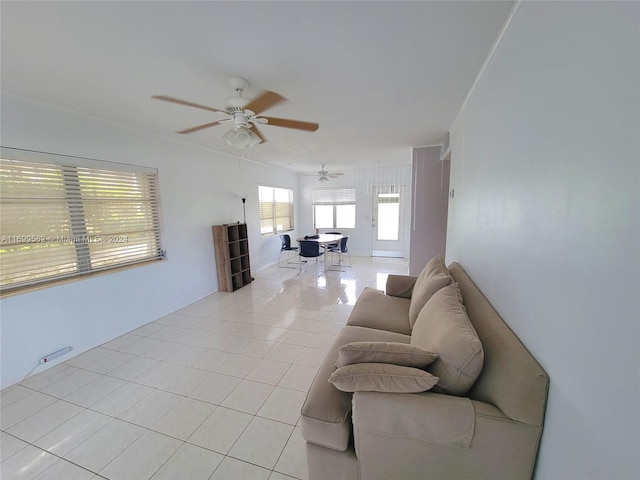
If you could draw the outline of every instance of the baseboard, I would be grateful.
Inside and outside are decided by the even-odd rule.
[[[400,251],[379,251],[373,250],[371,256],[374,257],[383,257],[400,258],[404,258],[404,252]]]
[[[276,261],[271,263],[270,263],[255,270],[252,269],[253,274],[254,273],[258,273],[267,269],[273,266],[278,265],[278,262]]]

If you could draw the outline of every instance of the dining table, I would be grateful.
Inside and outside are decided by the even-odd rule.
[[[313,241],[318,243],[320,247],[323,247],[325,251],[325,254],[327,253],[329,245],[340,244],[341,239],[345,237],[340,234],[318,234],[316,235],[311,235],[297,238],[296,240],[298,243],[302,240]],[[322,273],[325,273],[327,271],[326,262],[326,255],[325,255],[324,259],[321,259],[322,269]],[[298,257],[298,266],[299,274],[301,271],[301,260],[299,255]]]

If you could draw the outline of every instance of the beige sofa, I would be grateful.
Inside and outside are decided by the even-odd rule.
[[[452,263],[446,272],[448,279],[436,272],[429,281],[424,281],[424,273],[419,277],[389,275],[385,292],[367,288],[361,295],[346,325],[329,351],[311,386],[301,412],[301,428],[306,442],[307,460],[310,480],[362,479],[367,480],[436,479],[524,479],[532,476],[543,426],[549,379],[543,370],[501,318],[459,264]],[[418,335],[427,342],[432,341],[421,322],[427,311],[438,321],[438,309],[447,303],[437,303],[445,290],[457,291],[472,325],[464,333],[476,333],[479,340],[467,362],[480,372],[478,378],[464,376],[464,364],[453,381],[463,380],[462,396],[446,393],[437,385],[429,391],[417,393],[387,393],[385,377],[382,387],[362,388],[353,393],[339,390],[333,383],[340,348],[355,341],[419,344]],[[444,356],[422,370],[446,377],[452,372],[443,372]]]

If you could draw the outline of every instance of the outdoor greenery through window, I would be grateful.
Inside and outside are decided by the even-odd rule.
[[[157,170],[43,153],[3,148],[0,160],[0,291],[6,292],[47,282],[81,276],[106,270],[162,258],[164,253],[161,247]]]
[[[356,188],[317,188],[313,190],[312,196],[314,217],[314,228],[319,229],[335,228],[338,229],[350,229],[355,228],[356,196]]]
[[[266,235],[293,230],[294,226],[293,221],[293,190],[282,188],[269,187],[259,185],[259,192],[260,235]]]

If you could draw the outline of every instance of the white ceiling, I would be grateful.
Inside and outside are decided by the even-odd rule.
[[[290,100],[266,111],[265,115],[320,123],[319,131],[313,133],[272,126],[260,127],[268,142],[243,153],[247,158],[298,171],[316,171],[323,162],[329,170],[360,168],[364,166],[410,164],[409,147],[441,144],[514,2],[452,1],[376,2],[214,2],[158,1],[136,2],[1,2],[1,79],[2,91],[233,155],[241,154],[221,138],[228,129],[228,124],[181,136],[174,131],[220,119],[225,115],[149,99],[154,94],[168,95],[222,109],[224,99],[233,93],[227,79],[238,75],[250,81],[246,96],[256,96],[263,90],[275,91]]]

